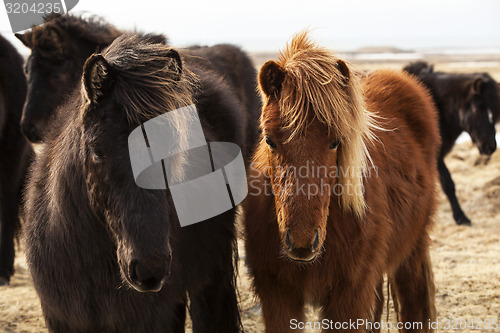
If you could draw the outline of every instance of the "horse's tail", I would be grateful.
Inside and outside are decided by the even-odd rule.
[[[393,305],[396,316],[396,321],[398,322],[400,321],[399,314],[399,304],[397,298],[396,292],[394,288],[394,284],[392,283],[390,278],[388,278],[387,285],[387,291],[388,295],[387,304],[387,313],[389,313],[389,300],[392,294]],[[387,321],[389,321],[389,317],[387,314]]]
[[[429,252],[427,250],[426,256],[426,260],[422,262],[423,273],[427,282],[426,309],[427,307],[428,311],[427,317],[430,323],[435,323],[437,315],[436,311],[435,300],[435,289],[434,276]],[[428,332],[433,332],[433,329],[428,328]]]

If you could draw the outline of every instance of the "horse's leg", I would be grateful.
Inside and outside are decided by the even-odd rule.
[[[49,316],[44,316],[45,318],[45,323],[49,332],[52,333],[58,333],[75,332],[74,328],[72,328],[60,321],[53,318]]]
[[[455,186],[448,169],[445,164],[442,156],[438,158],[438,168],[440,177],[440,181],[443,189],[450,203],[452,208],[453,214],[456,224],[461,225],[471,225],[471,221],[467,217],[461,208],[457,198],[455,190]]]
[[[171,327],[169,331],[169,332],[176,333],[183,333],[185,332],[186,310],[186,302],[184,299],[182,302],[176,303],[173,312],[173,318]]]
[[[241,328],[236,294],[232,283],[227,280],[233,276],[219,276],[212,281],[201,290],[190,293],[190,313],[192,320],[193,332],[198,333],[207,333],[212,332],[231,333],[240,332]]]
[[[381,318],[383,313],[384,303],[384,293],[383,289],[384,283],[383,279],[382,279],[377,286],[375,300],[375,305],[373,323],[380,323],[382,318]],[[370,330],[370,333],[379,333],[381,329],[377,329],[373,328],[375,329]],[[373,325],[374,328],[377,325]]]
[[[328,328],[323,328],[322,332],[327,332],[362,333],[371,332],[371,323],[373,322],[374,308],[379,305],[376,302],[376,290],[381,284],[379,283],[371,285],[365,284],[349,287],[340,287],[333,293],[326,298],[322,307],[321,318],[328,320],[329,324]],[[369,282],[367,279],[365,282]]]
[[[240,332],[241,328],[238,305],[235,289],[233,267],[231,255],[230,254],[222,265],[225,269],[214,275],[209,283],[203,286],[203,288],[190,291],[190,311],[193,327],[193,332],[198,333],[207,333],[212,332],[229,333]]]
[[[15,243],[14,245],[15,232],[19,225],[18,208],[19,202],[15,190],[12,194],[11,182],[6,179],[3,179],[0,197],[1,201],[0,206],[0,236],[0,285],[4,285],[9,283],[11,277],[14,273]],[[7,177],[10,175],[6,174],[1,177]]]
[[[279,333],[302,332],[302,329],[298,328],[298,324],[304,320],[304,307],[303,288],[299,285],[292,286],[278,279],[270,274],[264,273],[260,273],[254,272],[254,279],[255,290],[261,302],[262,312],[265,325],[266,333]]]
[[[397,270],[392,280],[393,285],[396,292],[399,310],[399,320],[403,323],[411,323],[411,325],[421,325],[420,327],[414,326],[408,329],[402,329],[402,333],[411,332],[433,332],[428,323],[435,321],[436,312],[435,305],[435,289],[431,263],[427,244],[428,240],[421,240],[410,256],[400,266]]]

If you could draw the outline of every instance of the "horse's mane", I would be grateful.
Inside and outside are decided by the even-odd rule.
[[[46,23],[40,26],[36,26],[30,31],[25,34],[25,38],[28,44],[33,48],[38,48],[44,50],[48,56],[52,55],[54,56],[71,52],[71,50],[66,51],[68,47],[67,43],[59,37],[64,32],[74,38],[86,40],[97,45],[105,46],[110,44],[115,38],[119,36],[122,32],[109,23],[105,22],[102,18],[95,16],[86,17],[68,14],[64,15],[56,14],[51,14],[45,19]]]
[[[148,37],[124,34],[116,39],[102,54],[112,68],[115,75],[115,79],[112,96],[114,100],[123,105],[129,121],[136,124],[171,110],[193,104],[192,95],[193,84],[196,80],[194,75],[185,66],[181,69],[170,54],[172,48],[164,44],[152,43]]]
[[[292,129],[291,136],[301,135],[308,126],[311,118],[315,118],[327,126],[328,130],[334,132],[341,140],[341,145],[339,149],[339,166],[345,169],[341,174],[340,182],[345,186],[350,186],[354,189],[362,189],[364,176],[371,160],[367,147],[367,142],[376,138],[372,130],[378,127],[373,119],[374,115],[366,111],[358,72],[349,66],[349,78],[345,77],[339,67],[339,59],[329,50],[322,47],[310,40],[307,30],[295,35],[284,50],[280,52],[278,62],[286,73],[282,87],[280,102],[281,115],[287,127]],[[363,193],[357,193],[361,190],[351,195],[342,195],[342,201],[345,209],[350,209],[359,216],[363,216],[366,206]]]

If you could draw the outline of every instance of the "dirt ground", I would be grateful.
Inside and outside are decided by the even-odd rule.
[[[434,269],[436,288],[436,305],[440,322],[446,319],[457,319],[474,320],[495,319],[500,322],[500,150],[493,154],[489,160],[480,157],[476,148],[470,143],[465,143],[456,146],[447,158],[446,162],[455,181],[458,197],[462,207],[473,223],[473,227],[455,226],[450,207],[443,193],[440,190],[440,203],[435,219],[435,225],[432,232],[432,242],[431,255]],[[38,298],[32,285],[22,251],[18,251],[15,267],[16,273],[9,286],[0,287],[0,332],[46,332]],[[244,251],[240,240],[240,266],[239,286],[243,321],[246,333],[264,332],[260,308],[250,288],[250,281],[244,266]],[[489,71],[496,79],[500,81],[500,69],[498,65],[493,68],[466,68],[460,71]],[[367,64],[359,67],[367,69],[396,66],[392,64]],[[438,64],[437,69],[456,70],[453,64]],[[463,332],[473,332],[477,331],[470,328],[457,330]],[[450,329],[441,332],[456,332]],[[496,332],[486,329],[482,332]],[[500,332],[500,327],[495,331]]]

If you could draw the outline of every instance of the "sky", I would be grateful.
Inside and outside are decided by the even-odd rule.
[[[172,45],[179,45],[229,43],[236,44],[249,51],[278,51],[293,34],[305,28],[313,28],[313,36],[324,45],[340,51],[351,50],[364,46],[393,46],[405,49],[424,48],[478,48],[491,47],[500,48],[500,0],[422,0],[418,1],[396,0],[353,0],[349,1],[329,0],[289,0],[285,1],[261,0],[246,1],[230,0],[198,0],[154,1],[150,0],[132,1],[80,0],[72,12],[86,12],[99,15],[122,29],[137,29],[149,32],[161,32],[168,36]],[[0,32],[13,40],[5,10],[0,6]],[[16,41],[16,45],[22,49],[22,45]]]

